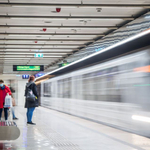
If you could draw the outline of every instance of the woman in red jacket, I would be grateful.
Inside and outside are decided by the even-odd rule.
[[[11,90],[10,92],[9,86],[8,88],[5,84],[4,86],[4,81],[2,80],[0,80],[0,119],[1,121],[1,117],[3,109],[4,108],[5,120],[7,121],[8,119],[8,108],[5,108],[4,107],[5,98],[8,92],[9,95],[11,95]]]

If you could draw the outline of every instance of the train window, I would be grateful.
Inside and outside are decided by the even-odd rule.
[[[59,80],[58,83],[58,97],[61,98],[70,98],[71,96],[71,88],[72,90],[71,78],[65,78],[67,79]]]
[[[51,83],[50,82],[48,83],[44,83],[44,89],[43,96],[46,97],[51,97]]]
[[[70,98],[71,96],[71,88],[72,90],[71,85],[71,78],[66,78],[68,79],[64,79],[63,84],[64,84],[63,91],[63,97],[66,98]]]
[[[58,94],[57,94],[59,98],[63,98],[63,80],[58,80],[58,84],[57,82],[58,86]]]
[[[118,68],[116,67],[112,67],[114,68],[110,68],[87,74],[85,74],[82,76],[83,80],[83,99],[88,100],[106,101],[118,101],[116,102],[120,101],[120,94],[118,90],[118,79],[117,81],[118,73]]]

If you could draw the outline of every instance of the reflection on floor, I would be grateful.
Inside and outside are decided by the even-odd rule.
[[[150,150],[150,139],[140,136],[122,131],[93,122],[76,117],[65,114],[52,110],[40,107],[36,109],[34,113],[33,122],[36,122],[37,126],[27,125],[26,122],[26,109],[19,107],[16,110],[16,115],[20,119],[16,122],[21,131],[21,136],[15,141],[0,141],[0,149],[3,150]]]

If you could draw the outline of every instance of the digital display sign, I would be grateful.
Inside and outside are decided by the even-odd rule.
[[[23,65],[25,66],[21,65],[13,65],[13,71],[44,71],[44,66],[42,65],[35,66],[31,65],[30,66],[28,65]]]
[[[59,64],[59,67],[62,67],[68,65],[69,63],[68,62],[66,63]]]

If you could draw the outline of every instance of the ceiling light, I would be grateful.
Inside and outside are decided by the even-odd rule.
[[[42,76],[37,78],[37,79],[41,79],[40,78],[50,74],[55,73],[55,72],[63,69],[78,63],[90,58],[92,58],[92,57],[102,53],[110,50],[114,48],[124,44],[131,41],[141,37],[145,35],[150,34],[150,29],[149,29],[147,30],[146,30],[142,32],[130,37],[119,42],[115,44],[103,49],[104,50],[99,51],[88,56],[78,60],[71,63],[66,66],[59,68],[48,73]]]
[[[58,20],[56,21],[61,20],[76,20],[79,21],[77,20],[82,19],[80,18],[76,17],[78,18],[72,18],[68,16],[61,16],[64,18],[59,18],[58,16],[58,19],[56,15],[56,18],[50,18],[49,16],[49,18],[42,16],[36,17],[38,18],[34,17],[28,17],[30,18],[26,17],[22,16],[24,17],[5,17],[5,19],[9,19],[24,20],[41,20],[45,22],[46,23],[52,23],[52,22],[48,20]],[[111,18],[96,18],[88,17],[91,19],[87,21],[96,20],[114,20],[114,18],[109,17]],[[130,17],[129,17],[124,18],[123,16],[123,19],[120,15],[120,18],[115,18],[115,20],[134,20],[134,18]],[[89,18],[84,17],[86,18],[83,17],[82,18],[83,19],[87,20]]]
[[[36,6],[38,5],[31,5],[33,6],[29,5],[21,5],[23,6],[19,5],[21,6],[17,5],[13,4],[13,5],[10,6],[13,7],[18,7],[22,8],[22,7],[26,8],[27,6],[27,8],[31,7],[34,8],[32,7],[36,8],[34,7],[39,8],[37,7],[42,8],[51,8],[49,7],[54,8],[55,8],[55,6],[51,6],[47,5],[48,6],[44,5],[45,6],[41,5]],[[78,8],[83,6],[68,6],[70,7],[66,6],[61,6],[61,8],[66,8],[64,9],[69,8]],[[90,5],[89,7],[85,7],[87,8],[91,8]]]
[[[14,29],[33,29],[31,30],[35,29],[33,30],[42,29],[40,27],[9,27],[7,28]],[[6,25],[6,27],[7,27],[7,26]]]
[[[44,58],[55,57],[53,58],[57,57],[55,58],[60,57],[64,57],[62,56],[44,56]]]
[[[64,52],[69,52],[73,50],[79,50],[77,49],[63,49],[65,50],[61,49],[55,49],[57,50],[53,49],[45,49],[39,50],[31,49],[31,51],[37,51],[38,52],[40,51],[44,52],[42,51],[53,52],[62,51],[62,52],[66,51]],[[10,51],[20,51],[18,52],[25,51],[30,51],[30,49],[4,49],[7,51],[2,50],[3,51],[5,52]],[[1,48],[0,50],[1,51]]]
[[[8,26],[4,27],[4,28],[17,29],[31,29],[34,30],[32,29],[36,30],[39,29],[40,31],[41,27],[35,27],[37,26],[33,27],[6,27]],[[58,27],[47,27],[47,29],[58,29]],[[60,25],[59,29],[61,27]],[[43,30],[42,29],[42,31],[43,31]]]
[[[4,60],[7,59],[14,59],[12,60],[20,59],[21,60],[28,59],[28,60],[32,58],[5,58],[4,56]]]
[[[8,36],[30,36],[39,37],[46,36],[50,37],[52,35],[43,35],[45,34],[41,35],[36,35],[24,34],[8,34]],[[6,33],[6,35],[7,35],[7,34]]]
[[[40,17],[34,18],[35,17],[31,18],[33,17],[28,18],[24,17],[20,18],[22,17],[9,17],[9,19],[13,19],[22,20],[27,20],[25,19],[29,20],[27,19],[32,20],[42,20],[43,21],[48,20],[47,22],[52,23],[52,22],[48,21],[50,20],[66,20],[66,18],[57,18],[59,19],[55,18],[45,18],[43,17],[42,19],[42,15],[40,19]],[[7,19],[7,18],[6,17],[6,19]],[[46,22],[45,22],[45,23],[46,23]]]
[[[5,55],[9,55],[13,54],[14,56],[14,54],[19,55],[33,55],[37,53],[17,53],[13,52],[9,53],[5,52]],[[68,53],[45,53],[41,52],[44,54],[49,55],[55,55],[53,54],[58,55],[66,55]]]

